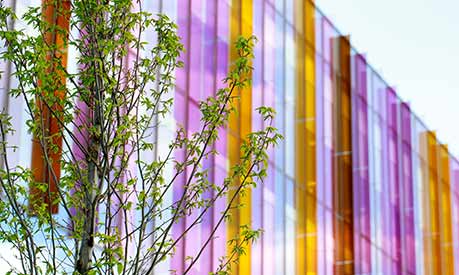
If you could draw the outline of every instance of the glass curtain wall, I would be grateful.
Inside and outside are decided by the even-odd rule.
[[[158,144],[157,148],[140,156],[147,161],[163,156],[178,127],[183,127],[189,137],[201,128],[199,102],[212,95],[224,85],[222,81],[237,56],[234,45],[239,36],[257,35],[251,86],[237,91],[236,114],[231,116],[229,125],[221,130],[215,149],[220,153],[206,160],[202,168],[208,169],[209,180],[221,185],[230,168],[239,161],[241,143],[250,132],[260,130],[267,125],[256,112],[256,108],[263,105],[275,108],[277,114],[274,125],[284,137],[277,147],[268,151],[270,157],[267,178],[244,196],[236,199],[245,207],[232,210],[232,221],[220,227],[189,274],[207,274],[218,267],[220,258],[230,252],[226,242],[238,235],[243,225],[264,229],[260,240],[250,246],[232,271],[238,275],[259,274],[360,274],[459,274],[459,162],[411,110],[410,106],[399,99],[395,91],[352,46],[350,36],[342,34],[311,0],[163,0],[145,2],[144,9],[154,14],[160,12],[166,13],[178,25],[178,31],[186,50],[180,57],[185,66],[176,71],[176,87],[170,95],[174,100],[173,112],[165,118],[150,137]],[[25,108],[23,99],[10,97],[7,92],[16,85],[11,65],[3,62],[0,66],[7,76],[0,79],[0,108],[12,115],[16,132],[7,138],[20,149],[11,154],[13,164],[35,168],[43,153],[32,149],[32,138],[27,132],[25,124]],[[179,243],[173,256],[157,267],[153,274],[183,273],[187,268],[189,257],[195,257],[217,223],[228,199],[221,199]],[[183,183],[191,171],[187,171],[165,198],[170,202],[177,200],[183,191]],[[194,222],[197,212],[174,225],[172,235],[176,238]],[[40,5],[40,1],[10,1],[8,3],[20,13],[30,4]],[[76,52],[69,48],[67,67],[76,70]],[[184,160],[186,152],[178,150],[174,153],[177,160]],[[144,38],[155,43],[155,33],[146,33]],[[207,191],[202,197],[210,198],[216,194]],[[136,220],[134,214],[122,218]],[[46,196],[38,194],[38,199],[47,200]],[[21,22],[16,22],[15,28],[22,28]]]

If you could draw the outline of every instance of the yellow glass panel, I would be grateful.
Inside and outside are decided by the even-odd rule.
[[[428,188],[429,196],[430,220],[430,230],[429,234],[430,238],[431,268],[432,274],[442,274],[441,269],[441,246],[440,233],[439,202],[438,198],[439,198],[438,166],[437,145],[435,133],[429,132],[427,139],[428,151],[429,185],[429,190]]]
[[[236,136],[229,139],[229,152],[230,166],[233,166],[239,162],[240,151],[241,143],[252,130],[251,119],[252,110],[251,93],[251,86],[243,89],[235,90],[234,95],[240,98],[234,102],[237,112],[230,116],[229,123],[230,132]],[[231,62],[235,61],[238,57],[234,44],[241,35],[247,38],[252,35],[253,8],[251,0],[232,0],[231,4],[230,29],[230,58]],[[250,225],[251,221],[251,193],[249,189],[245,195],[237,198],[235,203],[239,203],[245,206],[231,211],[232,220],[228,225],[228,239],[234,239],[240,231],[240,226],[245,225]],[[238,266],[233,267],[233,274],[240,275],[250,274],[251,266],[251,248],[249,244],[246,248],[246,254],[240,257]],[[233,194],[233,191],[229,193],[230,199]],[[233,183],[238,186],[240,182]],[[229,247],[229,254],[231,252]]]
[[[306,132],[305,136],[306,152],[306,189],[308,194],[306,203],[307,225],[307,248],[306,259],[307,265],[306,274],[310,275],[317,274],[318,270],[317,265],[317,222],[316,209],[317,205],[316,176],[316,109],[315,103],[316,101],[315,86],[315,59],[311,58],[312,52],[312,48],[305,43],[304,47],[305,51],[305,56],[303,60],[305,69],[305,90],[306,108],[305,112],[306,116]],[[304,8],[306,39],[310,38],[314,39],[315,35],[314,16],[314,6],[307,0]]]
[[[310,1],[295,1],[296,16],[295,20],[296,38],[296,65],[295,69],[296,81],[295,85],[296,89],[295,109],[296,115],[295,139],[296,181],[296,207],[297,219],[296,232],[297,236],[296,241],[296,274],[317,274],[317,241],[316,194],[316,135],[315,112],[315,59],[310,57],[315,55],[312,47],[308,46],[307,39],[314,37],[314,7]]]
[[[315,45],[315,15],[314,17],[315,12],[315,8],[314,1],[312,0],[306,0],[305,3],[304,10],[305,28],[306,40],[308,45],[312,47],[316,46]]]
[[[453,249],[452,228],[452,224],[450,192],[449,155],[447,145],[440,145],[438,148],[438,170],[439,174],[440,202],[440,224],[441,256],[442,274],[449,275],[454,273],[454,260]]]

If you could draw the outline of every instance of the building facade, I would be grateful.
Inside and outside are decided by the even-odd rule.
[[[322,12],[309,0],[156,0],[143,3],[144,9],[152,13],[165,13],[178,24],[178,32],[187,51],[181,57],[186,67],[177,71],[174,95],[174,113],[169,116],[158,134],[158,144],[171,138],[176,122],[191,133],[200,127],[199,101],[213,95],[220,86],[236,54],[232,46],[239,35],[257,37],[252,86],[241,92],[237,117],[233,117],[216,145],[219,155],[209,161],[211,181],[222,181],[227,174],[228,168],[237,161],[242,139],[250,132],[265,127],[263,120],[255,113],[255,108],[262,105],[273,107],[277,112],[275,126],[285,138],[270,154],[268,178],[243,198],[245,206],[236,212],[232,222],[221,228],[194,268],[193,274],[207,274],[218,266],[218,259],[227,252],[226,241],[236,235],[240,225],[249,224],[254,228],[263,228],[264,232],[259,241],[250,246],[233,272],[240,275],[259,274],[379,274],[459,274],[459,162],[411,110],[409,104],[401,101],[392,87],[366,62],[366,58],[352,47],[348,36],[342,35]],[[20,147],[13,161],[28,167],[34,158],[31,154],[32,138],[24,129],[24,101],[7,96],[8,89],[14,85],[14,79],[2,78],[1,106],[13,116],[13,123],[18,129],[11,141]],[[157,270],[157,274],[167,274],[173,268],[179,275],[185,269],[187,257],[195,255],[218,217],[220,204],[214,210],[178,247],[174,257]],[[173,231],[178,234],[183,231],[186,221],[177,224]],[[69,48],[68,67],[77,70],[71,59],[74,52]],[[26,6],[28,1],[15,1],[17,11]],[[32,4],[39,5],[40,1],[30,0]]]

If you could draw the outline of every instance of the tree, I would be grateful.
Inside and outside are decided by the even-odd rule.
[[[14,131],[9,114],[2,111],[0,116],[1,158],[3,165],[0,171],[2,200],[0,204],[0,241],[11,243],[20,266],[11,266],[11,274],[149,274],[159,263],[173,256],[177,245],[202,219],[218,200],[228,200],[224,211],[197,255],[190,255],[185,274],[189,272],[219,227],[231,218],[231,209],[242,207],[235,199],[266,176],[267,161],[266,149],[276,144],[281,137],[272,125],[274,110],[263,106],[257,109],[268,125],[263,130],[251,133],[244,139],[239,163],[232,168],[224,182],[211,182],[202,161],[219,153],[213,147],[231,115],[236,113],[234,91],[250,85],[251,63],[255,38],[240,38],[235,45],[239,54],[224,81],[227,86],[200,103],[202,129],[194,133],[187,133],[179,127],[165,155],[153,160],[145,158],[159,145],[150,137],[159,129],[161,118],[170,115],[174,97],[171,93],[174,83],[175,70],[184,65],[178,60],[183,48],[176,33],[176,26],[164,15],[152,15],[142,10],[141,2],[89,0],[62,1],[46,0],[41,8],[29,8],[22,18],[37,34],[31,34],[12,28],[11,23],[18,19],[11,8],[1,5],[0,10],[0,38],[6,44],[0,60],[11,63],[18,85],[10,90],[10,96],[24,98],[29,116],[26,127],[34,134],[32,167],[10,166],[9,157],[14,149],[6,139]],[[260,235],[262,229],[253,229],[244,224],[240,235],[229,241],[230,253],[222,259],[216,274],[228,274],[246,246]],[[78,52],[78,72],[70,73],[66,66],[66,50],[70,45]],[[183,218],[194,219],[177,237],[171,234],[172,227]],[[181,195],[169,203],[164,199],[174,186],[180,186]],[[141,37],[149,29],[154,29],[157,43],[150,45]],[[69,35],[69,29],[76,29],[79,35]],[[183,159],[175,157],[178,152],[183,152]],[[209,191],[212,197],[202,196]],[[58,208],[65,212],[56,215]],[[141,55],[148,48],[148,56]]]

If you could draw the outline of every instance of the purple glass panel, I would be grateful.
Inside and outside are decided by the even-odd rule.
[[[387,114],[388,114],[389,158],[389,173],[390,181],[389,188],[390,196],[391,230],[390,230],[392,238],[392,252],[393,274],[401,274],[401,240],[400,209],[399,166],[400,168],[399,155],[399,129],[398,125],[399,113],[399,108],[398,99],[394,90],[389,88],[388,93]]]
[[[226,1],[216,1],[216,37],[217,41],[216,50],[216,64],[215,68],[216,72],[216,90],[224,87],[222,80],[226,77],[228,66],[229,49],[228,45],[229,29],[229,19],[230,9]],[[216,144],[216,149],[219,153],[215,158],[215,163],[216,167],[215,174],[215,183],[218,185],[222,185],[227,174],[227,132],[226,128],[219,129],[219,138]],[[212,242],[212,269],[216,270],[219,264],[219,259],[226,254],[226,227],[224,223],[217,228],[215,235],[215,238]],[[222,211],[224,211],[227,201],[225,197],[216,201],[213,213],[213,221],[215,227],[220,220]]]
[[[205,0],[205,6],[206,10],[205,12],[203,38],[203,48],[204,52],[209,54],[203,60],[204,73],[203,77],[205,85],[203,85],[203,99],[215,95],[216,87],[216,62],[217,44],[216,28],[217,10],[217,3],[212,0]],[[204,246],[212,233],[214,223],[213,219],[214,213],[214,208],[210,208],[205,213],[201,225],[201,246]],[[209,274],[213,269],[213,262],[212,258],[213,251],[212,240],[204,249],[200,259],[201,265],[200,273]],[[208,178],[210,182],[215,182],[215,172],[216,174],[215,159],[214,155],[204,160],[203,169],[208,169]],[[209,190],[203,193],[203,199],[212,199],[214,195],[212,191]]]
[[[391,223],[389,207],[389,177],[388,173],[389,169],[388,165],[389,153],[387,122],[387,87],[383,80],[378,75],[370,71],[372,78],[371,101],[373,113],[372,118],[373,131],[372,136],[372,147],[374,147],[374,152],[372,157],[374,174],[372,180],[374,185],[372,189],[373,197],[372,208],[372,223],[374,230],[372,237],[376,246],[373,250],[375,254],[375,264],[371,270],[379,274],[391,274],[392,270],[391,251],[391,242],[390,227]]]
[[[179,127],[184,127],[186,121],[185,116],[183,110],[186,110],[187,106],[185,99],[185,96],[180,93],[176,93],[174,100],[174,106],[175,116]],[[171,267],[172,269],[177,271],[178,273],[183,272],[184,264],[184,249],[185,243],[183,239],[177,243],[176,250],[172,258]],[[173,187],[173,203],[179,200],[183,191],[183,186],[177,183],[185,182],[186,178],[185,173],[181,173]],[[185,229],[185,222],[183,219],[179,219],[172,229],[172,235],[173,239],[177,239]],[[175,155],[176,161],[183,162],[185,158],[185,150],[181,148],[176,150]]]
[[[262,274],[272,275],[276,274],[275,271],[275,221],[274,217],[276,204],[275,203],[275,196],[274,155],[274,151],[271,147],[267,152],[270,159],[268,165],[268,175],[263,184],[263,224],[264,232],[262,238],[263,245],[262,250],[263,259],[262,266]],[[274,10],[272,6],[265,1],[264,8],[263,26],[265,35],[263,35],[263,103],[265,106],[274,107],[274,102],[275,98],[274,91],[274,74],[275,44],[275,35],[267,35],[275,28],[274,15]],[[266,123],[264,126],[268,126]]]
[[[389,140],[389,132],[388,125],[389,117],[388,113],[389,109],[388,105],[390,101],[388,91],[389,88],[384,84],[384,88],[378,91],[378,95],[380,102],[378,111],[381,118],[381,145],[382,149],[381,160],[381,185],[382,229],[382,242],[383,256],[382,265],[384,274],[393,274],[394,270],[394,266],[392,256],[392,239],[393,237],[391,229],[392,229],[391,197],[390,193],[391,189],[390,160],[390,155],[391,143]]]
[[[370,226],[369,186],[368,127],[367,84],[367,66],[365,58],[361,55],[354,56],[354,85],[355,89],[353,92],[353,115],[352,119],[353,131],[353,172],[354,190],[360,190],[355,195],[353,199],[354,209],[354,239],[355,261],[355,273],[360,274],[371,273],[371,249],[370,244],[367,240],[371,239]]]
[[[262,255],[263,257],[262,268],[263,266],[262,274],[271,275],[277,274],[275,272],[275,221],[274,217],[275,211],[275,197],[274,188],[275,182],[274,173],[274,166],[270,165],[268,169],[268,174],[266,178],[264,183],[263,200],[263,228],[264,232],[262,237],[263,245]]]
[[[333,83],[333,71],[331,62],[323,59],[323,84],[322,82],[323,89],[320,93],[323,98],[323,121],[324,127],[323,132],[325,163],[324,171],[325,175],[323,189],[324,187],[324,202],[325,206],[331,209],[333,208],[333,196],[332,192],[333,176],[333,161],[335,152],[334,145],[334,124],[333,113],[335,104],[333,94],[334,90]],[[331,48],[324,48],[322,52],[329,52],[331,57],[332,48],[331,47],[331,42],[335,34],[330,26],[326,27],[329,23],[328,19],[324,18],[324,26],[323,41],[328,41],[328,44],[324,42],[323,45],[328,45]]]
[[[327,18],[317,14],[316,29],[316,51],[325,54],[316,56],[316,115],[317,165],[317,217],[318,221],[317,226],[318,266],[318,274],[332,274],[334,266],[334,243],[333,222],[334,216],[332,212],[333,206],[332,186],[333,176],[333,160],[334,156],[333,141],[333,96],[333,81],[331,65],[331,57],[332,53],[331,42],[333,38],[337,36]]]
[[[180,59],[184,64],[184,66],[176,71],[176,91],[174,99],[174,113],[178,126],[187,129],[186,121],[187,109],[187,96],[190,65],[189,60],[189,52],[190,36],[188,27],[190,23],[191,14],[190,13],[190,0],[178,0],[177,20],[178,30],[178,34],[182,39],[182,43],[187,50],[181,54]],[[179,275],[184,272],[185,246],[185,242],[182,238],[177,244],[171,263],[171,269],[176,271]],[[186,178],[185,173],[182,173],[176,182],[173,187],[173,203],[179,200],[183,191],[183,187],[180,183],[185,182]],[[172,227],[172,238],[177,239],[185,229],[185,220],[181,219]],[[175,152],[176,161],[183,161],[185,157],[185,152],[182,148]]]
[[[204,59],[204,81],[205,85],[203,86],[204,98],[215,95],[215,85],[217,80],[216,73],[217,49],[217,32],[216,34],[217,26],[217,5],[216,1],[210,0],[205,0],[206,12],[206,16],[204,26],[204,41],[203,48],[205,53],[208,53]]]
[[[204,6],[202,1],[191,1],[190,8],[190,22],[189,29],[190,43],[186,49],[189,53],[189,58],[188,85],[187,89],[188,97],[186,100],[187,108],[187,116],[186,131],[189,138],[195,133],[199,131],[201,127],[200,112],[198,105],[199,101],[204,100],[203,83],[202,83],[204,74],[202,70],[203,64],[202,54],[203,50],[204,25],[203,12]],[[185,228],[193,227],[186,235],[185,240],[185,249],[184,253],[185,257],[191,257],[195,258],[198,254],[206,237],[202,231],[203,223],[193,225],[201,211],[196,208],[192,213],[185,218]],[[189,274],[200,274],[204,271],[201,263],[207,260],[200,257],[192,267]],[[191,177],[192,171],[190,166],[186,174],[187,178]],[[185,269],[191,261],[185,260]]]
[[[190,5],[191,13],[191,20],[189,28],[190,28],[190,43],[185,50],[190,52],[189,57],[189,63],[190,67],[189,76],[189,84],[188,89],[189,97],[197,102],[204,99],[203,97],[202,88],[203,85],[202,80],[202,61],[203,45],[202,41],[203,31],[203,20],[202,16],[204,7],[202,1],[191,1],[191,7]]]
[[[178,0],[177,23],[178,27],[177,32],[179,37],[181,37],[181,42],[187,50],[181,53],[179,60],[183,62],[184,66],[176,71],[176,89],[184,94],[187,90],[189,65],[188,59],[190,54],[189,47],[190,41],[189,43],[190,36],[189,32],[188,27],[190,23],[190,0]]]
[[[323,33],[322,40],[322,45],[323,47],[321,52],[322,52],[323,57],[326,61],[330,63],[332,62],[333,50],[333,39],[337,37],[338,35],[332,24],[329,19],[324,16],[322,16],[322,29]]]
[[[193,227],[193,224],[200,214],[200,210],[196,207],[190,214],[186,216],[185,221],[185,229],[191,228],[187,233],[185,237],[185,257],[196,257],[196,256],[201,248],[202,238],[201,230],[202,224],[195,224]],[[188,111],[187,132],[189,139],[195,133],[200,130],[200,116],[201,114],[198,105],[188,98]],[[199,258],[190,270],[188,274],[201,274],[201,263],[203,259]],[[190,165],[186,171],[187,181],[192,175],[192,167]],[[188,265],[191,261],[185,259],[185,268],[188,268]]]
[[[408,104],[402,102],[401,109],[401,135],[402,139],[401,156],[401,184],[400,186],[403,191],[402,197],[404,202],[403,206],[402,221],[403,225],[402,227],[404,231],[401,235],[403,244],[402,255],[403,270],[408,274],[416,274],[416,262],[415,239],[414,209],[413,180],[412,162],[411,125],[411,112]]]

